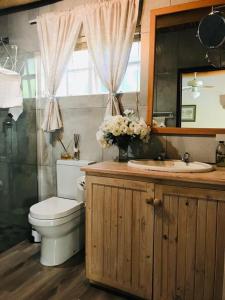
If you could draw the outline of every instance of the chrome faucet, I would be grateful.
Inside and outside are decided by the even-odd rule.
[[[187,164],[191,161],[190,160],[191,155],[187,152],[186,152],[182,155],[181,160]]]

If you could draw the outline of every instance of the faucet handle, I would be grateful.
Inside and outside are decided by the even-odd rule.
[[[190,161],[190,157],[191,157],[190,153],[186,152],[181,156],[181,160],[186,163],[189,163]]]
[[[167,152],[163,151],[162,152],[161,151],[157,157],[157,160],[164,161],[166,157],[166,153]]]

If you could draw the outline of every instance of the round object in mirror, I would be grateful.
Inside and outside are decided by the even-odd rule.
[[[199,25],[198,30],[198,36],[201,43],[207,48],[217,48],[223,44],[225,40],[225,20],[223,15],[219,12],[212,12],[207,16],[202,19]]]

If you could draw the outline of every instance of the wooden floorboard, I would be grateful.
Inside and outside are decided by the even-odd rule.
[[[81,253],[75,256],[62,265],[55,267],[45,267],[41,265],[39,261],[40,251],[40,246],[37,244],[32,244],[27,241],[25,241],[0,254],[0,300],[52,300],[87,300],[91,299],[95,300],[117,300],[130,299],[129,297],[125,297],[108,291],[89,284],[88,280],[85,278],[84,265],[84,255]]]

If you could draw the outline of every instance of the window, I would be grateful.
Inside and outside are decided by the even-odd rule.
[[[56,95],[58,97],[82,95],[104,94],[107,93],[107,89],[103,85],[95,69],[90,57],[87,48],[86,49],[74,51],[62,79]],[[43,68],[40,68],[40,57],[36,57],[36,61],[31,58],[26,60],[23,72],[22,87],[24,98],[33,98],[37,94],[43,98],[45,95],[45,90]],[[118,91],[121,92],[135,92],[140,90],[140,41],[135,41],[132,46],[128,67],[122,83]]]
[[[87,49],[83,50],[74,51],[71,59],[69,63],[62,79],[61,83],[57,92],[58,97],[79,95],[83,95],[100,94],[107,93],[107,89],[103,85],[95,69],[90,57]],[[121,85],[118,92],[135,92],[140,90],[140,42],[134,42],[132,46],[128,67],[125,76]]]
[[[22,68],[22,90],[23,98],[27,99],[28,98],[35,98],[36,96],[36,72],[35,59],[33,58],[27,58]]]
[[[140,42],[134,42],[132,46],[129,62],[125,76],[119,90],[121,92],[135,92],[140,91],[140,64],[141,60],[140,53]]]

